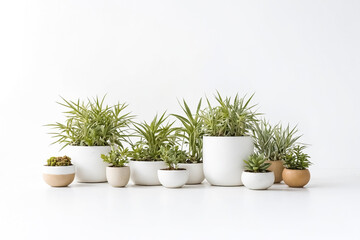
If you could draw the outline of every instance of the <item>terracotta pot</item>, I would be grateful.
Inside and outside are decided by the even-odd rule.
[[[284,168],[282,175],[284,182],[290,187],[294,187],[299,188],[303,187],[309,182],[310,178],[310,173],[308,169],[303,170],[285,169]]]
[[[272,161],[269,160],[265,162],[272,164],[271,165],[267,170],[274,172],[274,174],[275,178],[274,183],[279,183],[283,180],[282,176],[283,168],[284,170],[283,162],[282,160]]]
[[[106,177],[109,184],[114,187],[123,187],[127,185],[129,181],[130,177],[130,168],[127,166],[123,166],[125,167],[107,167],[106,170]]]
[[[69,166],[43,166],[43,178],[45,182],[49,185],[53,187],[65,187],[72,183],[74,179],[75,175],[75,168],[74,164]]]

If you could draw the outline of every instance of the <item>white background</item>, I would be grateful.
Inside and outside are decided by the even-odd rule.
[[[254,103],[259,103],[259,111],[265,113],[265,117],[275,123],[280,121],[285,124],[297,125],[303,135],[302,141],[312,145],[308,150],[314,164],[313,169],[319,172],[323,169],[360,169],[360,162],[355,151],[359,147],[360,115],[358,110],[360,69],[360,1],[198,1],[114,1],[73,1],[34,0],[30,1],[1,1],[0,6],[0,107],[1,111],[0,124],[1,131],[0,146],[2,165],[0,175],[4,181],[19,184],[23,181],[41,183],[40,165],[51,155],[57,154],[59,146],[48,146],[51,142],[44,124],[63,120],[62,109],[55,102],[60,100],[60,95],[71,100],[107,94],[107,103],[128,102],[130,111],[139,116],[138,120],[151,120],[156,113],[180,111],[176,100],[184,98],[194,107],[200,97],[211,96],[217,89],[225,96],[243,95],[255,92]]]

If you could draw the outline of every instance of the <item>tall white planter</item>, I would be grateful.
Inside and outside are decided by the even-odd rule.
[[[76,164],[76,178],[78,182],[106,182],[106,168],[108,164],[103,162],[103,159],[101,158],[101,154],[108,154],[111,150],[111,146],[68,146],[64,149],[67,155],[71,158],[72,163]]]
[[[203,165],[205,178],[211,185],[226,186],[238,186],[242,185],[241,176],[244,169],[244,164],[243,160],[248,158],[254,151],[254,145],[252,137],[248,136],[214,137],[216,136],[203,136]]]
[[[153,186],[157,185],[161,185],[161,184],[158,178],[158,170],[166,168],[168,166],[162,161],[135,161],[131,160],[129,164],[130,165],[131,179],[134,184],[138,185]]]

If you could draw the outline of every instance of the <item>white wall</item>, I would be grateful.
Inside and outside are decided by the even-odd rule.
[[[256,92],[255,101],[259,103],[260,111],[266,113],[266,117],[274,122],[297,124],[304,136],[302,141],[313,145],[308,149],[316,168],[360,168],[355,151],[360,143],[358,136],[360,115],[358,111],[360,66],[360,27],[360,1],[200,1],[196,0],[186,1],[120,1],[116,0],[88,1],[62,1],[43,0],[39,1],[4,1],[0,3],[0,16],[1,144],[2,163],[21,166],[25,169],[36,168],[50,155],[56,154],[58,146],[49,146],[51,139],[42,125],[62,120],[61,108],[55,104],[60,95],[70,99],[84,98],[108,93],[108,104],[118,100],[128,102],[132,111],[142,119],[150,120],[156,112],[179,110],[176,99],[184,97],[194,105],[205,94],[211,96],[217,89],[225,95],[242,94]],[[8,169],[2,167],[2,173]]]

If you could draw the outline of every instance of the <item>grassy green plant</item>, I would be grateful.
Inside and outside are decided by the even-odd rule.
[[[308,168],[312,163],[309,160],[310,156],[307,154],[302,152],[305,148],[305,146],[303,146],[297,145],[287,153],[284,163],[285,168],[289,169],[304,170]]]
[[[188,148],[186,162],[193,163],[202,163],[202,144],[203,146],[202,139],[203,133],[202,128],[203,122],[200,116],[201,106],[201,98],[197,106],[196,112],[193,114],[185,100],[183,100],[183,105],[179,104],[186,116],[182,116],[177,114],[171,114],[174,116],[182,123],[182,127],[180,128],[180,132],[179,137],[184,138]]]
[[[72,165],[71,160],[71,158],[67,156],[62,156],[64,157],[50,157],[47,161],[47,166],[68,166]]]
[[[256,116],[260,115],[253,110],[256,105],[250,105],[250,102],[254,95],[254,94],[250,96],[247,100],[236,95],[233,101],[230,97],[222,98],[218,91],[215,97],[217,102],[220,106],[212,107],[208,99],[207,100],[208,106],[202,113],[202,118],[204,122],[204,129],[205,135],[214,136],[247,136],[252,129],[255,121],[256,123]]]
[[[110,153],[106,155],[102,154],[101,157],[103,160],[103,161],[111,164],[111,166],[116,167],[123,167],[128,163],[128,159],[130,156],[130,152],[128,148],[120,147],[116,148],[116,149],[112,145]]]
[[[244,160],[245,164],[245,170],[249,172],[259,173],[263,173],[266,172],[270,165],[270,163],[266,163],[266,157],[262,154],[253,154],[249,156],[248,160]]]
[[[296,125],[293,129],[288,125],[284,128],[279,124],[272,126],[264,120],[255,123],[253,131],[254,140],[254,144],[256,149],[258,153],[263,154],[268,160],[273,161],[280,160],[284,160],[287,152],[296,142],[301,136],[297,136],[297,131]]]
[[[161,147],[168,144],[172,145],[176,142],[177,136],[176,129],[172,127],[174,122],[165,124],[166,119],[167,121],[167,117],[164,112],[159,119],[157,114],[150,124],[146,122],[140,123],[134,123],[135,131],[137,136],[140,137],[140,140],[134,144],[132,144],[132,151],[131,156],[133,160],[148,161],[161,161],[160,152]]]
[[[65,113],[66,119],[65,123],[47,124],[58,132],[49,133],[57,140],[53,143],[59,143],[63,145],[63,148],[69,145],[78,146],[107,146],[112,144],[116,144],[122,147],[122,141],[126,141],[128,135],[126,131],[133,117],[128,113],[123,113],[127,106],[126,104],[121,104],[119,103],[113,106],[104,105],[105,95],[101,100],[96,97],[92,100],[88,99],[87,103],[79,100],[75,102],[66,100],[62,98],[63,102],[57,102],[68,110]]]
[[[186,160],[187,156],[186,152],[180,149],[181,148],[177,145],[167,145],[165,146],[161,146],[160,152],[160,156],[163,161],[167,164],[169,170],[177,170],[178,168],[178,164],[183,162]]]

